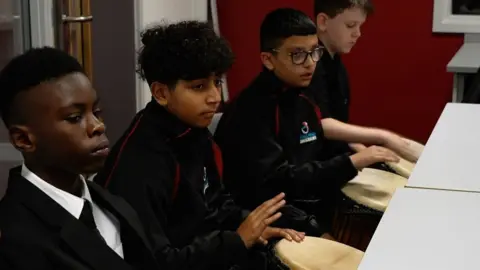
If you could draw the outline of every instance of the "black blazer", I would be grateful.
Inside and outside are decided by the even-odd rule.
[[[122,240],[124,252],[124,260],[120,257],[97,236],[78,220],[71,215],[61,206],[20,175],[20,166],[10,170],[9,183],[5,196],[0,203],[0,269],[23,269],[27,270],[36,269],[93,269],[97,270],[104,269],[159,269],[153,257],[150,245],[147,241],[136,213],[123,199],[113,196],[94,183],[88,182],[88,186],[93,200],[97,205],[113,214],[120,222]]]

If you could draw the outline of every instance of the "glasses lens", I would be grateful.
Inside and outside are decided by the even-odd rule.
[[[304,63],[306,58],[307,54],[306,52],[297,52],[292,54],[292,62],[295,64],[299,65]]]
[[[319,61],[323,53],[323,49],[319,48],[315,48],[317,49],[313,50],[311,56],[313,61],[315,62]]]

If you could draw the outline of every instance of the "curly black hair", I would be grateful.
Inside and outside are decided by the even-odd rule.
[[[270,52],[282,45],[284,40],[292,36],[301,36],[316,35],[317,31],[315,23],[311,19],[310,17],[301,11],[290,8],[280,8],[272,11],[265,16],[260,28],[260,46],[262,52]]]
[[[206,78],[213,74],[217,75],[221,75],[230,69],[234,60],[234,56],[228,42],[223,38],[217,35],[211,26],[207,23],[196,21],[182,21],[182,22],[171,24],[165,23],[145,30],[141,35],[143,46],[140,50],[139,54],[137,71],[144,80],[150,85],[154,82],[159,82],[170,87],[174,86],[180,80],[192,80]]]
[[[361,8],[367,15],[371,15],[374,11],[374,7],[371,0],[314,0],[314,15],[316,16],[320,13],[324,13],[328,15],[328,16],[332,18],[343,12],[345,10],[349,8],[356,7]]]
[[[69,74],[79,72],[85,74],[84,70],[78,61],[67,53],[58,49],[46,47],[31,49],[20,55],[12,59],[0,72],[0,114],[4,122],[7,127],[17,121],[19,121],[19,108],[13,108],[18,105],[14,100],[20,92],[29,90],[38,85],[44,82],[62,77]]]

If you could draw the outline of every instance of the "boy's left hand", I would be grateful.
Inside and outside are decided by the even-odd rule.
[[[268,240],[272,238],[283,238],[289,241],[301,242],[303,241],[305,237],[305,233],[296,231],[291,229],[287,229],[271,227],[267,227],[259,239],[259,242],[264,245],[268,244]]]
[[[387,131],[385,135],[385,141],[383,146],[391,150],[403,158],[411,162],[416,163],[418,159],[419,158],[414,150],[410,145],[410,143],[401,137],[391,132]]]

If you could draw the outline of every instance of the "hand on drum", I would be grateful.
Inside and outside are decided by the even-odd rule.
[[[272,238],[283,238],[289,241],[302,242],[305,237],[305,233],[296,231],[291,229],[276,228],[272,227],[267,227],[264,231],[259,239],[259,243],[264,245],[268,244],[268,240]]]
[[[265,202],[250,213],[249,215],[237,230],[237,232],[245,244],[246,247],[249,248],[259,241],[265,230],[268,226],[280,218],[281,214],[278,210],[286,204],[284,198],[286,194],[282,193],[271,199]]]
[[[416,163],[419,157],[418,158],[417,154],[411,146],[410,148],[410,143],[401,137],[391,132],[387,132],[385,136],[385,142],[383,146],[393,151],[399,155],[403,158],[411,162]]]
[[[365,145],[358,143],[350,143],[349,146],[352,150],[356,152],[356,153],[366,149],[367,147]]]
[[[381,162],[399,162],[399,157],[395,153],[388,149],[383,147],[377,146],[371,146],[355,154],[350,156],[350,158],[354,166],[359,170],[376,163]]]

